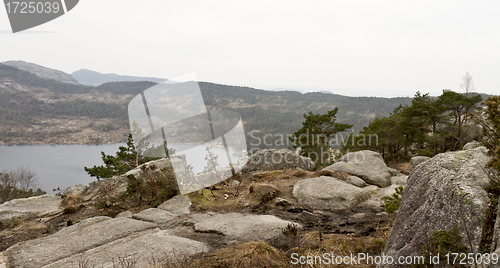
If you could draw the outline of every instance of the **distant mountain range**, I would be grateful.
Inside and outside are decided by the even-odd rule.
[[[133,81],[107,82],[98,86],[91,86],[62,82],[67,80],[57,76],[58,79],[42,79],[39,70],[47,70],[39,67],[29,72],[0,63],[0,144],[28,144],[37,143],[46,144],[75,143],[79,144],[124,142],[129,130],[127,108],[129,101],[138,94],[157,83],[149,81]],[[249,143],[255,143],[257,137],[266,137],[266,143],[277,144],[273,141],[280,140],[280,135],[292,133],[301,127],[304,112],[324,113],[338,107],[337,122],[354,124],[353,131],[359,131],[376,117],[387,115],[399,105],[411,104],[411,98],[348,97],[330,93],[301,93],[294,91],[269,91],[246,87],[224,85],[205,82],[198,82],[207,110],[232,110],[238,112],[242,118]],[[98,80],[86,80],[96,85]],[[263,147],[269,146],[261,143]]]
[[[91,86],[98,86],[105,83],[112,82],[119,82],[144,81],[148,81],[158,83],[166,81],[168,79],[149,77],[141,77],[120,75],[112,73],[107,74],[103,74],[98,72],[85,69],[81,69],[72,73],[71,76],[75,79],[81,84]]]
[[[19,68],[0,64],[0,144],[50,144],[73,143],[79,144],[124,142],[129,131],[127,107],[132,98],[165,79],[149,78],[155,81],[129,81],[132,80],[143,80],[147,78],[113,75],[105,75],[86,70],[74,72],[88,77],[85,83],[95,86],[76,84],[66,77],[63,72],[28,63],[21,63]],[[350,97],[326,92],[302,93],[295,91],[269,91],[246,87],[226,85],[204,82],[199,82],[201,93],[208,110],[232,110],[239,113],[243,121],[248,143],[255,143],[259,139],[265,140],[268,144],[260,144],[259,147],[275,147],[281,136],[292,133],[302,126],[303,115],[310,112],[323,114],[338,107],[337,122],[353,124],[352,131],[357,132],[377,117],[388,116],[398,105],[410,105],[413,98],[405,97],[390,98],[372,97]],[[110,82],[113,76],[117,79],[130,79],[126,81]],[[43,78],[43,76],[56,78]]]

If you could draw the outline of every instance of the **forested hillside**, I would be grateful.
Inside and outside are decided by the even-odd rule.
[[[51,144],[70,143],[79,144],[125,142],[128,132],[127,104],[135,95],[156,84],[152,82],[116,82],[106,83],[96,87],[69,84],[41,78],[28,72],[0,64],[0,144],[36,144],[47,143]],[[262,136],[266,134],[289,134],[300,128],[304,112],[324,113],[339,106],[338,122],[354,124],[353,130],[357,132],[367,125],[376,117],[388,116],[397,106],[412,103],[410,98],[348,97],[334,94],[314,93],[304,94],[292,91],[273,92],[246,87],[230,86],[204,82],[199,82],[200,88],[208,109],[228,109],[236,111],[241,115],[248,138],[250,131],[254,130]]]

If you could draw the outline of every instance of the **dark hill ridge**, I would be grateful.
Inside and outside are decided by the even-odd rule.
[[[132,97],[157,83],[144,81],[140,82],[109,82],[96,87],[69,84],[49,79],[43,79],[31,73],[6,65],[0,64],[0,143],[5,144],[56,144],[67,143],[80,144],[124,142],[129,129],[128,124],[127,106]],[[279,139],[278,134],[289,134],[300,128],[303,120],[303,114],[311,111],[315,113],[324,113],[339,106],[338,121],[354,124],[354,131],[358,131],[377,116],[389,115],[399,104],[411,104],[411,98],[348,97],[336,94],[310,93],[304,94],[292,91],[268,91],[247,87],[223,85],[200,81],[200,89],[208,109],[227,109],[236,111],[241,115],[247,136],[247,142],[252,142],[249,135],[252,130],[255,137],[262,137],[266,134],[273,136],[267,141],[272,143],[275,139]]]

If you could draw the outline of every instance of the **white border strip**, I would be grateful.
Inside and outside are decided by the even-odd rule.
[[[61,0],[62,5],[65,15],[67,12],[67,8],[66,7],[65,0]]]

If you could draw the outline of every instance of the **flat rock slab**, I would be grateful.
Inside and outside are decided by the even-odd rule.
[[[181,258],[185,258],[198,253],[202,253],[208,251],[209,247],[204,243],[171,235],[165,230],[149,230],[126,237],[115,241],[92,249],[80,254],[66,258],[46,266],[43,268],[56,268],[79,267],[78,264],[85,260],[89,263],[94,263],[96,267],[110,268],[115,267],[113,263],[118,264],[119,258],[126,258],[131,261],[136,259],[137,263],[134,267],[152,267],[151,264],[153,258],[157,261],[161,261],[166,258],[170,261],[181,261]]]
[[[323,169],[336,172],[341,172],[356,176],[360,178],[369,184],[381,187],[388,187],[391,183],[390,179],[392,175],[390,170],[386,165],[382,157],[379,153],[367,150],[349,153],[345,155],[335,163]]]
[[[321,176],[321,177],[305,179],[298,181],[293,188],[293,194],[299,203],[318,209],[332,210],[332,211],[349,209],[371,197],[369,191],[355,186],[335,178],[326,176]]]
[[[169,212],[173,214],[181,215],[190,213],[190,209],[191,203],[190,199],[186,196],[181,195],[177,195],[161,204],[158,208]]]
[[[159,224],[165,223],[177,217],[177,215],[175,215],[167,211],[161,209],[155,208],[150,208],[138,213],[133,215],[132,218],[134,219],[152,222]]]
[[[9,261],[9,267],[16,267],[37,268],[77,254],[127,236],[134,233],[156,227],[155,224],[135,220],[127,218],[117,218],[113,219],[101,216],[88,219],[69,227],[65,228],[50,236],[40,238],[23,242],[13,246],[6,250]]]
[[[0,205],[0,223],[5,225],[15,220],[20,219],[30,219],[44,217],[52,215],[62,211],[60,207],[62,200],[60,197],[53,195],[43,195],[34,197],[26,198],[15,199],[4,203]]]
[[[270,240],[282,236],[282,230],[290,224],[295,225],[300,228],[302,227],[300,224],[284,220],[271,215],[255,215],[236,213],[230,213],[226,214],[217,214],[212,216],[207,214],[204,214],[187,221],[194,224],[194,228],[196,232],[216,233],[225,236],[225,240],[227,244],[244,241],[249,241]]]

